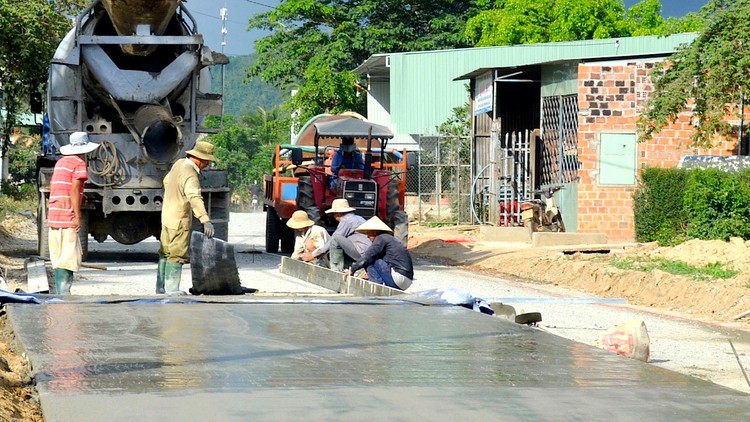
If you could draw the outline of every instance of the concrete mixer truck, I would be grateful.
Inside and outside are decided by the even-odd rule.
[[[89,179],[85,187],[86,200],[83,207],[81,238],[85,256],[90,236],[101,243],[109,237],[122,244],[133,244],[160,234],[160,213],[163,196],[162,180],[175,161],[183,157],[199,138],[216,131],[203,126],[207,115],[220,115],[222,111],[222,96],[211,92],[210,66],[229,63],[225,55],[209,50],[198,32],[196,22],[180,0],[96,0],[77,17],[74,27],[60,43],[50,64],[46,105],[48,130],[37,166],[39,191],[38,227],[39,255],[48,256],[47,217],[50,177],[61,146],[68,144],[70,134],[77,131],[87,132],[91,141],[101,144],[89,157]],[[201,182],[206,206],[219,238],[227,239],[230,195],[226,171],[204,169]]]

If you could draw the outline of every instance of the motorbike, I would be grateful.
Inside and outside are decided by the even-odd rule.
[[[564,232],[565,228],[562,216],[560,210],[557,206],[553,194],[564,187],[561,186],[551,186],[546,188],[533,191],[534,194],[543,198],[534,198],[521,204],[521,217],[526,228],[527,226],[529,233],[540,232]]]

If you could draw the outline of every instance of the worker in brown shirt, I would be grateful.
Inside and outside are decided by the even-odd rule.
[[[187,157],[176,162],[164,179],[164,200],[161,217],[162,229],[160,238],[159,263],[156,285],[156,293],[176,294],[180,292],[179,286],[181,277],[182,265],[188,261],[190,232],[193,214],[203,225],[203,231],[206,236],[213,237],[214,233],[214,228],[210,220],[203,201],[199,179],[199,172],[211,163],[216,161],[214,154],[214,145],[204,141],[198,141],[193,149],[186,152]]]

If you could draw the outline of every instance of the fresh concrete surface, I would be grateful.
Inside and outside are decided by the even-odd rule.
[[[44,375],[38,381],[56,383],[44,377],[50,356],[63,356],[65,365],[57,365],[57,381],[79,377],[83,386],[98,385],[116,374],[139,376],[145,384],[160,366],[166,372],[169,387],[160,393],[99,392],[73,389],[46,401],[78,402],[84,412],[98,412],[93,420],[142,420],[141,404],[147,404],[146,420],[278,420],[355,419],[444,420],[456,418],[518,420],[718,420],[748,420],[747,386],[727,340],[731,339],[745,368],[749,367],[750,333],[660,315],[628,306],[585,302],[579,292],[469,272],[425,262],[415,262],[415,282],[406,293],[436,288],[459,288],[490,301],[511,305],[519,312],[539,311],[543,319],[531,343],[500,328],[492,344],[456,343],[439,336],[446,327],[459,329],[463,338],[475,335],[474,326],[445,316],[429,313],[430,324],[411,320],[409,315],[369,303],[350,303],[341,306],[354,309],[355,318],[336,316],[338,311],[302,307],[284,310],[276,305],[294,302],[332,307],[333,291],[279,273],[280,256],[262,253],[264,213],[232,215],[229,240],[234,244],[242,285],[261,290],[253,296],[168,298],[153,294],[158,243],[152,239],[139,245],[93,244],[91,263],[107,267],[107,271],[84,268],[77,276],[72,292],[89,303],[72,305],[81,315],[68,325],[70,312],[57,305],[23,305],[37,316],[23,320],[46,328],[37,330],[58,341],[54,347],[29,355],[35,370]],[[264,371],[266,362],[280,356],[282,364],[299,364],[284,358],[287,346],[295,349],[300,362],[312,365],[337,363],[352,368],[351,357],[371,364],[371,369],[359,369],[359,383],[326,386],[323,379],[310,378],[308,387],[295,387],[281,371],[265,380],[275,386],[262,385],[242,371]],[[635,362],[585,346],[613,325],[634,318],[645,320],[651,339],[651,364]],[[428,356],[432,368],[419,365],[427,380],[441,377],[441,367],[454,364],[454,348],[486,365],[462,378],[465,389],[438,383],[438,392],[426,386],[397,385],[399,374],[415,365],[411,359],[438,345],[452,353]],[[543,384],[514,383],[513,387],[486,387],[485,375],[516,382],[512,365],[547,360],[540,368],[554,375],[563,370],[549,365],[571,354],[582,376],[559,388],[549,385],[542,373],[533,376]],[[225,309],[205,314],[199,302],[253,302],[272,314],[241,315]],[[601,363],[590,361],[594,356],[626,365],[618,389],[607,387],[611,377],[594,373]],[[193,379],[220,377],[228,385],[223,389],[183,386],[173,375],[188,372]],[[553,334],[577,341],[568,348],[541,355],[535,341]],[[647,388],[631,382],[629,371],[680,380],[675,390],[659,382]],[[394,349],[380,349],[391,333],[408,331],[412,337],[399,337],[406,358],[401,359]],[[707,391],[695,377],[675,378],[664,368],[694,375],[732,387],[731,393],[712,383]],[[349,348],[315,342],[303,348],[300,342],[340,335],[349,340]],[[589,402],[571,414],[553,413],[567,403],[576,403],[583,394]],[[486,413],[482,402],[467,399],[470,394],[482,398],[487,389],[496,396]],[[370,337],[362,340],[357,332],[340,325],[351,320],[356,326],[366,326]],[[372,384],[380,379],[384,364],[393,383],[384,387]],[[149,353],[155,348],[172,356],[162,364]],[[61,333],[81,328],[85,335],[66,338]],[[193,317],[183,317],[183,311],[206,319],[192,327]],[[183,272],[183,290],[190,286],[188,267]],[[150,303],[129,303],[136,296],[157,301]],[[135,337],[137,345],[120,341],[121,335]],[[388,361],[369,359],[387,350]],[[531,412],[522,417],[512,412],[514,407]],[[71,414],[58,420],[86,420]],[[21,341],[27,343],[25,329],[19,328]],[[159,341],[157,331],[173,333]],[[623,402],[609,406],[624,391]],[[719,413],[706,416],[704,405]],[[484,349],[496,350],[487,361]],[[231,365],[234,360],[240,361],[237,374]],[[85,315],[91,306],[99,315]],[[220,362],[220,371],[214,374],[214,362]],[[392,406],[385,414],[381,401]],[[230,309],[251,305],[232,303]],[[370,308],[383,308],[381,312],[371,313]],[[232,341],[220,344],[223,335]],[[268,332],[258,336],[258,328]],[[107,301],[127,303],[99,304]],[[663,405],[666,410],[651,409]]]
[[[396,420],[411,421],[436,420],[570,421],[591,420],[746,420],[750,418],[750,395],[623,357],[524,326],[456,306],[424,306],[381,297],[375,304],[367,300],[303,299],[296,297],[284,302],[234,298],[228,303],[133,302],[117,303],[52,303],[37,305],[10,305],[7,312],[31,360],[46,422],[70,421],[251,420]]]

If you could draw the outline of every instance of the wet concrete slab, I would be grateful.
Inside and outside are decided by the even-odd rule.
[[[423,306],[394,299],[275,299],[171,303],[151,302],[13,304],[7,307],[9,318],[30,359],[46,421],[203,420],[454,420],[554,421],[569,420],[750,420],[750,396],[707,382],[619,356],[502,319],[454,306]]]

